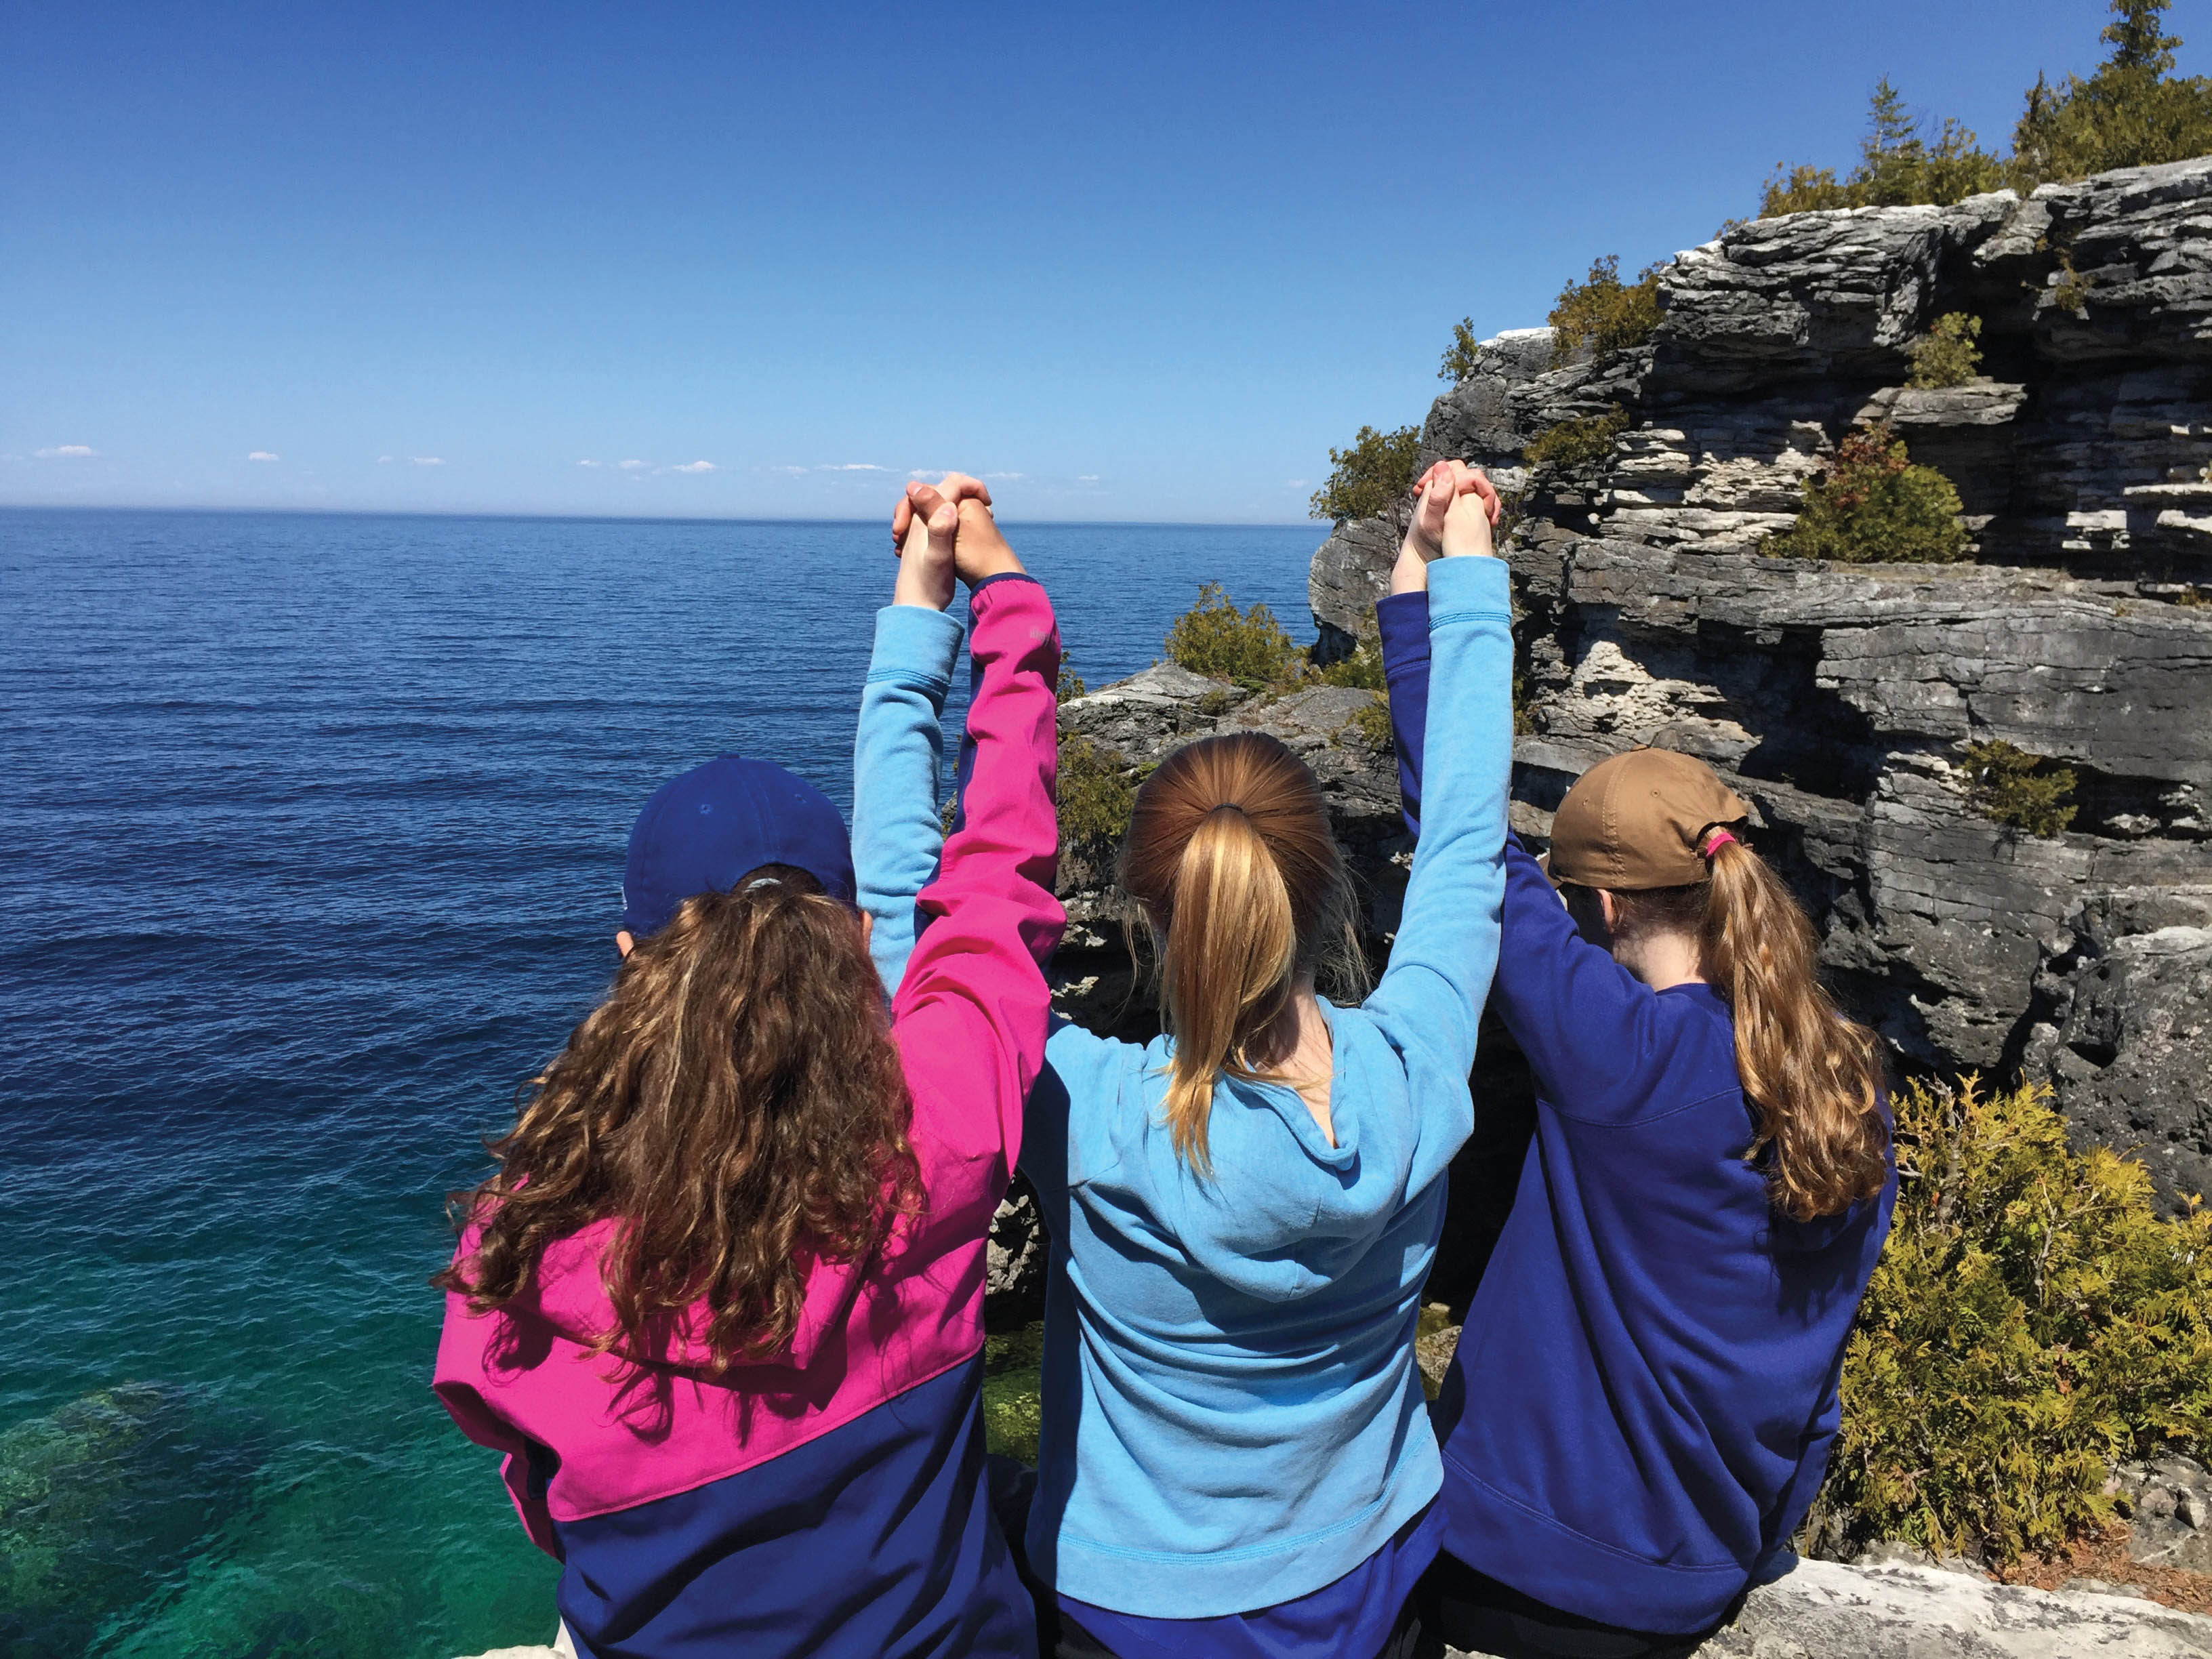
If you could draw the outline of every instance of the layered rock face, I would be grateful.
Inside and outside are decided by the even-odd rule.
[[[1527,732],[1516,745],[1516,826],[1540,838],[1566,786],[1595,760],[1638,742],[1678,748],[1711,762],[1757,809],[1765,842],[1822,927],[1826,962],[1848,1003],[1911,1065],[2047,1080],[2078,1133],[2143,1158],[2168,1200],[2212,1187],[2212,161],[2193,161],[1958,204],[1806,214],[1740,226],[1662,269],[1660,328],[1647,347],[1554,368],[1549,331],[1517,330],[1486,343],[1475,372],[1434,404],[1422,434],[1425,452],[1481,464],[1522,502],[1507,550],[1521,608]],[[1806,485],[1854,425],[1881,421],[1958,486],[1976,550],[1972,565],[1837,564],[1761,556],[1761,542],[1794,522]],[[1963,748],[1994,738],[2064,763],[2076,774],[2072,826],[2045,839],[1990,819],[1968,796]],[[1333,652],[1370,634],[1392,552],[1372,526],[1346,525],[1315,556],[1313,610]],[[1980,316],[1986,375],[1960,387],[1911,390],[1908,347],[1946,312]],[[1523,467],[1524,447],[1553,424],[1620,408],[1628,421],[1605,458],[1576,470]]]

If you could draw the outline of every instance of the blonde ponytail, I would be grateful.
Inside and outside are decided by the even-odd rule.
[[[1887,1129],[1879,1110],[1881,1073],[1872,1032],[1843,1017],[1817,977],[1816,934],[1794,897],[1763,860],[1732,836],[1713,836],[1700,941],[1703,974],[1730,1006],[1741,1088],[1758,1117],[1755,1137],[1746,1159],[1768,1165],[1772,1200],[1782,1212],[1800,1220],[1838,1213],[1881,1192],[1887,1179]]]
[[[1349,884],[1312,772],[1278,740],[1258,732],[1199,740],[1172,754],[1139,788],[1121,859],[1121,883],[1142,908],[1160,943],[1164,1019],[1176,1041],[1164,1111],[1176,1151],[1197,1174],[1211,1171],[1208,1126],[1216,1083],[1224,1075],[1250,1080],[1266,1076],[1249,1060],[1249,1047],[1282,1015],[1302,975],[1315,969],[1327,948],[1349,937]]]

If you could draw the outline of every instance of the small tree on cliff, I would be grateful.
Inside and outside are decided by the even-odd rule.
[[[1785,170],[1779,165],[1765,186],[1760,218],[1814,210],[1931,204],[1948,205],[1972,195],[2002,187],[2006,173],[2002,161],[1979,149],[1975,132],[1953,118],[1943,118],[1930,138],[1905,106],[1902,96],[1885,76],[1871,95],[1869,133],[1861,143],[1861,162],[1839,183],[1832,169],[1804,166]]]
[[[2055,89],[2042,76],[2031,91],[2014,137],[2013,182],[2024,191],[2045,182],[2077,179],[2107,169],[2175,161],[2212,152],[2212,77],[2169,78],[2179,39],[2163,34],[2164,16],[2171,0],[2112,0],[2115,20],[2100,33],[2113,51],[2106,60],[2087,81],[2069,74]]]
[[[1792,529],[1768,538],[1761,550],[1772,556],[1817,558],[1846,562],[1948,562],[1966,558],[1967,537],[1960,518],[1962,505],[1954,486],[1939,471],[1910,463],[1905,445],[1885,427],[1857,429],[1842,441],[1827,471],[1806,487],[1804,507]]]
[[[1310,516],[1341,525],[1354,520],[1380,518],[1389,520],[1394,536],[1404,533],[1419,454],[1419,428],[1408,425],[1387,433],[1363,425],[1348,449],[1329,451],[1333,471],[1325,483],[1310,500]]]
[[[2008,158],[1981,152],[1972,131],[1947,117],[1930,136],[1906,111],[1901,97],[1886,76],[1876,88],[1859,165],[1840,182],[1831,167],[1778,166],[1764,188],[1760,217],[1807,210],[1922,204],[1947,204],[2008,185],[2025,192],[2043,183],[2075,179],[2112,168],[2177,161],[2212,152],[2212,77],[2171,77],[2179,39],[2162,33],[2170,0],[2110,0],[2114,20],[2100,32],[2112,52],[2087,80],[2069,74],[2054,88],[2045,76],[2027,92]]]
[[[1583,282],[1565,284],[1547,319],[1553,329],[1554,365],[1569,363],[1586,345],[1597,358],[1646,343],[1656,331],[1660,318],[1657,266],[1646,267],[1633,283],[1621,283],[1616,253],[1594,260]]]

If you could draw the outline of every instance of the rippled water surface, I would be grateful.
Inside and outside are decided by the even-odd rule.
[[[727,748],[781,759],[848,805],[853,708],[891,564],[880,526],[0,511],[0,1654],[420,1656],[430,1659],[550,1636],[553,1566],[526,1544],[485,1455],[462,1440],[426,1390],[439,1307],[425,1280],[449,1249],[439,1195],[479,1172],[478,1139],[605,983],[629,817],[662,776]],[[1219,579],[1310,637],[1304,578],[1315,528],[1030,526],[1009,533],[1054,593],[1076,668],[1095,685],[1145,665],[1201,579]]]

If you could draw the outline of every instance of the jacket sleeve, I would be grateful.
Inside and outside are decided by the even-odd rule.
[[[1506,836],[1502,932],[1510,945],[1498,957],[1492,1000],[1552,1097],[1600,1106],[1620,1075],[1619,1055],[1639,1051],[1655,1010],[1654,995],[1607,953],[1583,939],[1544,872],[1515,836]],[[1377,606],[1405,817],[1418,836],[1431,668],[1425,623],[1430,597],[1415,593],[1387,597]]]
[[[1054,787],[1056,758],[1056,692],[1060,645],[1052,608],[1041,586],[1027,579],[980,586],[973,600],[971,651],[980,673],[967,724],[975,760],[965,786],[963,821],[945,845],[940,872],[919,895],[919,908],[927,921],[892,1002],[893,1024],[909,1075],[927,1069],[941,1079],[946,1095],[990,1115],[1009,1171],[1019,1155],[1024,1102],[1043,1062],[1049,1004],[1042,965],[1059,939],[1065,913],[1052,892],[1057,848]]]
[[[1474,1127],[1468,1079],[1475,1053],[1478,1022],[1498,962],[1507,797],[1512,734],[1510,604],[1506,566],[1492,557],[1440,560],[1431,569],[1430,632],[1435,690],[1425,758],[1431,771],[1427,813],[1388,969],[1364,1007],[1406,1062],[1422,1121],[1409,1190],[1419,1190],[1441,1172]]]
[[[873,653],[863,690],[855,741],[852,848],[860,906],[872,920],[871,953],[887,994],[896,994],[917,934],[916,898],[937,872],[943,841],[938,797],[944,762],[943,712],[963,631],[958,620],[923,605],[890,605],[878,612]]]
[[[1419,834],[1420,787],[1431,669],[1428,593],[1423,591],[1388,596],[1378,602],[1376,609],[1401,796],[1401,813],[1409,832],[1418,839]]]

